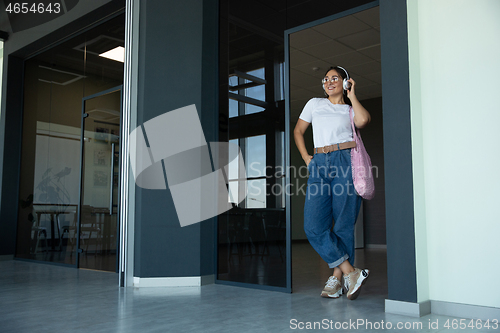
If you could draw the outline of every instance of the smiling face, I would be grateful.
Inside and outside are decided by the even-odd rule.
[[[332,70],[328,71],[323,80],[323,87],[328,96],[335,96],[342,95],[343,93],[343,88],[342,83],[343,79],[340,75],[336,70],[332,69]]]

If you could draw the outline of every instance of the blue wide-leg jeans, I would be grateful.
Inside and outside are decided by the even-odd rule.
[[[352,179],[351,160],[350,149],[331,152],[326,154],[322,153],[315,154],[308,167],[309,173],[304,211],[304,229],[310,243],[317,252],[328,264],[330,268],[336,267],[347,259],[354,266],[355,247],[354,240],[354,227],[361,204],[361,198],[355,191]]]

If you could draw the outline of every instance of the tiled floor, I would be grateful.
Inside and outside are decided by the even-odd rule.
[[[401,330],[407,332],[441,332],[450,331],[443,326],[449,317],[434,315],[416,318],[384,313],[384,302],[387,292],[385,250],[357,250],[357,265],[370,268],[372,273],[359,298],[351,302],[344,297],[337,299],[325,299],[318,296],[330,272],[308,244],[298,244],[293,247],[293,271],[294,293],[289,294],[214,284],[201,287],[175,288],[118,288],[116,274],[19,261],[0,261],[0,333],[41,332],[209,332],[285,332],[306,330],[308,322],[319,322],[318,331],[331,327],[336,331],[383,332],[396,330],[397,322],[407,326],[423,325]],[[429,322],[439,321],[439,329],[429,329]],[[386,328],[390,322],[393,329],[375,329],[381,325]],[[362,321],[366,321],[364,325],[352,326]],[[365,327],[368,320],[373,328]]]

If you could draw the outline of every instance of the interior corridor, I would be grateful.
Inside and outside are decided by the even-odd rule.
[[[322,288],[330,272],[308,243],[298,243],[293,246],[293,273],[294,293],[289,294],[214,284],[201,287],[163,288],[118,288],[118,275],[114,273],[69,268],[53,265],[21,261],[0,261],[0,325],[2,333],[41,332],[191,332],[195,331],[212,332],[284,332],[300,330],[299,322],[321,322],[326,319],[333,326],[361,320],[370,321],[374,326],[381,322],[394,324],[392,330],[379,329],[375,331],[393,331],[398,322],[416,327],[411,329],[402,329],[406,332],[444,332],[444,323],[453,317],[434,315],[416,318],[384,313],[384,301],[387,296],[386,251],[378,249],[357,250],[356,265],[371,268],[371,276],[357,300],[351,302],[344,296],[338,299],[327,299],[319,297]],[[440,329],[428,329],[429,322],[439,321]],[[360,325],[355,331],[374,331]]]

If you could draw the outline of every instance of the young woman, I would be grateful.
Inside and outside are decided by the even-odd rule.
[[[348,299],[353,300],[357,298],[361,288],[369,274],[369,270],[353,267],[355,251],[354,240],[354,228],[362,198],[356,193],[353,185],[351,167],[351,148],[355,147],[349,113],[352,105],[354,125],[358,128],[364,128],[371,120],[370,115],[357,99],[355,93],[355,82],[341,66],[329,68],[322,82],[326,98],[314,98],[308,101],[299,117],[294,133],[295,143],[309,171],[309,175],[304,212],[304,229],[311,245],[333,270],[321,294],[322,297],[339,298],[343,292],[341,281],[343,277]],[[311,156],[307,151],[304,142],[304,133],[311,123],[313,130],[314,152]]]

